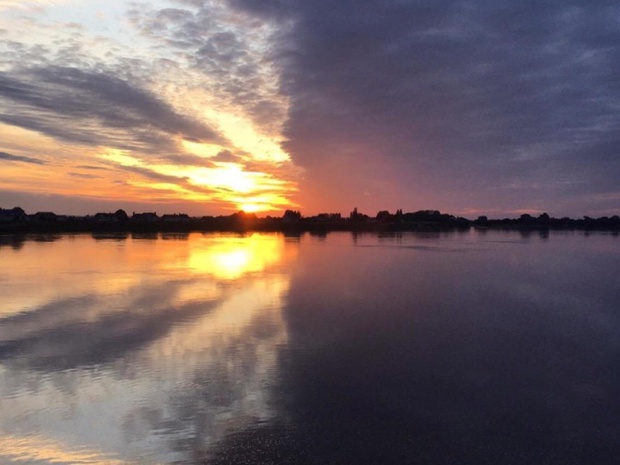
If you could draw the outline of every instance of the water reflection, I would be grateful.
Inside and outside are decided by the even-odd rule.
[[[259,272],[281,260],[285,247],[280,237],[254,234],[246,237],[242,236],[237,238],[225,237],[216,238],[213,242],[213,247],[206,248],[195,251],[189,258],[187,266],[198,273],[208,273],[219,279],[237,279],[244,274]]]
[[[135,236],[95,240],[88,236],[65,236],[53,242],[24,241],[19,248],[1,247],[0,293],[4,298],[0,319],[0,462],[36,465],[56,463],[170,464],[381,465],[410,463],[455,464],[614,464],[619,456],[620,320],[618,313],[620,261],[617,236],[552,232],[546,237],[494,231],[463,234],[410,234],[244,235]]]
[[[615,463],[620,452],[618,441],[620,404],[616,394],[620,386],[620,359],[617,274],[620,270],[620,248],[605,236],[559,235],[525,238],[513,234],[423,236],[408,234],[394,240],[363,235],[340,238],[354,247],[335,247],[333,242],[302,249],[300,260],[304,265],[304,278],[292,281],[286,313],[289,342],[280,359],[283,376],[280,403],[287,412],[288,424],[249,430],[229,440],[218,463],[228,463],[225,458],[235,455],[253,463],[282,449],[288,457],[275,463],[318,464],[324,463],[387,464],[420,463],[444,464],[519,463],[552,464]],[[255,451],[248,444],[260,444]]]
[[[276,348],[288,341],[280,310],[289,285],[288,267],[297,254],[297,246],[286,244],[278,235],[218,236],[192,235],[174,240],[144,240],[133,238],[101,238],[96,242],[85,236],[65,237],[44,247],[34,242],[26,242],[17,254],[11,249],[2,250],[3,271],[0,277],[0,292],[6,297],[0,315],[0,462],[75,463],[76,459],[88,463],[170,463],[207,450],[229,432],[273,417],[268,395],[276,363]]]
[[[304,274],[291,282],[285,312],[289,343],[280,351],[279,366],[281,377],[277,400],[281,412],[276,421],[248,427],[219,444],[204,464],[263,463],[307,465],[338,464],[496,464],[513,463],[544,464],[612,464],[617,461],[620,405],[616,394],[620,388],[620,359],[617,275],[620,271],[620,251],[612,238],[565,234],[523,237],[517,233],[474,235],[430,235],[404,234],[400,236],[343,235],[303,242],[299,258]]]
[[[133,465],[128,462],[112,458],[103,454],[98,451],[81,448],[74,450],[61,443],[52,441],[36,436],[22,437],[12,436],[0,436],[0,442],[1,446],[0,457],[4,456],[7,460],[11,460],[20,463],[66,463],[86,465]]]

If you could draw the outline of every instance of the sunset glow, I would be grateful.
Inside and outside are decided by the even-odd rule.
[[[16,88],[25,86],[34,92],[50,92],[44,107],[24,94],[10,105],[17,118],[0,119],[2,177],[0,189],[18,193],[28,186],[28,195],[70,197],[83,204],[84,213],[95,213],[98,203],[126,208],[175,212],[182,205],[193,215],[220,214],[244,209],[250,212],[281,212],[282,208],[296,205],[290,198],[296,191],[298,170],[282,146],[282,127],[287,110],[287,99],[278,93],[276,70],[265,60],[266,42],[271,31],[268,21],[260,28],[248,27],[251,17],[235,14],[226,4],[212,5],[211,14],[219,22],[213,37],[214,54],[239,53],[235,67],[245,66],[243,73],[254,72],[251,93],[240,99],[230,77],[215,76],[208,64],[198,65],[194,56],[173,53],[159,44],[166,38],[153,30],[161,2],[154,2],[151,9],[136,10],[130,4],[103,8],[93,3],[91,8],[76,0],[61,2],[4,1],[0,5],[3,11],[0,27],[9,41],[1,45],[7,57],[18,42],[35,53],[45,47],[50,67],[44,70],[38,58],[29,63],[0,61],[0,73],[13,73],[19,66],[21,83],[7,84]],[[83,68],[82,63],[89,55],[97,64],[95,69]],[[219,66],[225,68],[231,65],[222,54]],[[19,31],[25,28],[31,32],[26,42]],[[82,44],[69,53],[67,48],[77,40]],[[148,80],[141,72],[150,68]],[[133,64],[120,72],[130,59]]]
[[[609,465],[618,460],[620,354],[617,276],[620,263],[620,2],[415,0],[0,0],[0,465],[283,465],[524,464]]]
[[[439,2],[428,9],[418,2],[372,1],[362,6],[350,0],[327,16],[323,2],[161,0],[139,3],[122,0],[105,3],[92,0],[0,0],[0,208],[22,207],[29,212],[56,210],[60,214],[92,214],[98,211],[155,211],[159,214],[184,212],[192,216],[219,216],[240,210],[281,216],[286,209],[298,209],[309,216],[324,212],[347,213],[354,208],[373,216],[379,211],[435,209],[457,215],[513,216],[520,211],[545,212],[557,216],[614,216],[620,201],[617,131],[620,94],[616,86],[620,22],[614,9],[606,5],[552,4],[548,9],[512,1],[497,8],[463,2]]]

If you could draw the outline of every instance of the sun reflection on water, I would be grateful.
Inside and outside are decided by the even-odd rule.
[[[261,271],[282,259],[284,252],[284,244],[280,237],[275,235],[254,234],[249,236],[238,237],[224,236],[209,241],[209,247],[193,249],[188,261],[188,268],[196,272],[209,274],[219,279],[231,280],[236,279],[248,273],[253,273]]]
[[[172,463],[186,460],[188,451],[177,450],[175,440],[190,435],[196,448],[205,451],[237,429],[272,417],[269,387],[273,381],[277,364],[277,348],[287,343],[288,335],[281,313],[290,284],[289,266],[296,258],[298,245],[288,243],[279,235],[209,235],[193,234],[172,240],[125,238],[118,240],[95,240],[88,236],[65,237],[43,244],[27,241],[20,250],[0,249],[0,258],[18,271],[0,276],[0,290],[13,307],[0,314],[0,344],[6,349],[0,360],[0,459],[1,463],[94,464]]]

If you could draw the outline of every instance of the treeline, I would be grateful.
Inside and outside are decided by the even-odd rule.
[[[539,229],[554,229],[615,230],[620,229],[620,218],[617,214],[611,217],[605,216],[597,218],[593,218],[586,216],[580,219],[573,219],[568,217],[556,218],[550,217],[546,212],[536,217],[526,214],[521,215],[518,219],[489,219],[485,216],[481,216],[476,220],[471,223],[475,226],[481,227],[502,228],[513,228],[526,229],[530,228]]]
[[[359,212],[356,207],[345,217],[338,213],[323,213],[313,216],[303,216],[300,211],[287,210],[279,217],[270,216],[262,217],[241,211],[230,215],[193,217],[183,213],[158,215],[154,212],[128,214],[122,209],[110,213],[106,212],[83,216],[56,215],[52,212],[39,212],[27,215],[22,208],[16,207],[12,209],[0,209],[0,232],[64,232],[121,231],[153,232],[158,231],[245,231],[249,230],[266,231],[365,231],[439,230],[479,228],[510,229],[541,229],[620,230],[620,219],[617,215],[610,217],[591,218],[586,216],[580,219],[554,218],[545,213],[538,216],[523,214],[518,218],[490,219],[484,215],[472,220],[434,210],[422,210],[411,212],[397,210],[393,213],[383,210],[372,216]]]

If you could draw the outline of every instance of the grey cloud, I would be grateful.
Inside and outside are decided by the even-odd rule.
[[[124,171],[131,172],[155,181],[165,182],[169,183],[178,184],[184,181],[184,178],[182,178],[175,176],[158,173],[148,168],[141,167],[135,166],[125,166],[119,165],[118,168]]]
[[[208,167],[212,166],[212,162],[208,159],[198,156],[189,154],[179,153],[174,153],[176,154],[164,155],[163,160],[170,163],[184,165],[202,167]]]
[[[205,2],[203,1],[205,0],[173,0],[174,2],[182,5],[186,5],[198,8],[203,6]]]
[[[227,150],[222,150],[224,151],[220,151],[214,158],[213,157],[214,161],[225,162],[236,162],[240,161],[240,158],[231,152]]]
[[[0,152],[0,160],[14,161],[27,163],[34,164],[43,165],[46,163],[42,160],[30,157],[14,155],[10,154],[6,152]]]
[[[90,144],[109,144],[119,148],[136,149],[170,147],[174,145],[171,138],[177,134],[202,141],[223,142],[217,132],[203,124],[177,112],[165,102],[138,85],[100,71],[91,71],[62,67],[46,67],[17,70],[0,74],[0,98],[6,102],[0,113],[0,121],[41,132],[66,141]]]
[[[244,157],[229,150],[222,150],[214,156],[207,158],[185,153],[175,153],[163,156],[161,160],[178,165],[184,165],[211,168],[215,166],[214,162],[220,162],[239,163],[243,161]]]
[[[323,187],[332,190],[333,198],[364,191],[380,174],[367,168],[384,164],[383,170],[392,177],[390,189],[398,190],[400,198],[432,195],[447,206],[460,208],[491,195],[494,188],[507,182],[525,182],[531,176],[540,176],[540,195],[552,203],[557,193],[545,191],[545,178],[553,185],[556,174],[573,165],[572,180],[582,180],[582,169],[590,168],[597,158],[605,157],[606,185],[616,190],[620,171],[618,151],[604,156],[599,143],[619,147],[620,88],[617,76],[620,69],[620,24],[614,2],[520,2],[508,0],[498,2],[428,1],[291,1],[233,0],[232,4],[249,12],[293,24],[276,39],[273,56],[281,72],[281,89],[292,98],[286,132],[289,150],[295,161],[309,169],[308,180],[329,176]],[[513,158],[520,154],[529,153],[519,172],[512,172]],[[331,174],[322,169],[327,165],[335,167]],[[446,201],[443,194],[451,192],[453,201]],[[516,196],[509,202],[520,204]]]
[[[190,2],[197,10],[169,8],[154,11],[138,9],[131,10],[128,17],[142,32],[156,42],[168,47],[178,50],[178,63],[204,74],[205,79],[200,86],[222,100],[242,108],[251,115],[256,123],[268,127],[282,120],[282,110],[265,102],[273,97],[267,89],[273,87],[270,82],[272,78],[262,69],[264,56],[256,51],[252,31],[257,30],[264,24],[247,15],[235,19],[236,23],[229,24],[222,20],[224,3],[215,5],[207,2]],[[189,2],[178,2],[185,5]]]
[[[234,7],[243,9],[260,17],[274,19],[272,18],[282,19],[288,16],[288,15],[292,9],[294,11],[297,1],[277,0],[229,0],[229,3]]]
[[[196,54],[198,62],[201,66],[220,70],[224,67],[228,68],[238,63],[235,62],[243,62],[247,54],[247,50],[244,50],[243,45],[234,33],[227,31],[225,32],[216,32],[202,43]],[[241,68],[248,76],[252,70],[247,64],[243,64]]]
[[[214,162],[240,162],[241,157],[232,153],[230,150],[222,150],[217,155],[207,158],[195,155],[183,153],[175,153],[163,156],[162,159],[165,162],[184,165],[200,167],[215,167]]]
[[[77,178],[88,179],[99,179],[104,177],[96,175],[91,174],[81,173],[69,172],[68,174],[73,177]]]
[[[85,165],[79,165],[75,167],[78,168],[92,170],[109,170],[109,168],[101,166]]]

